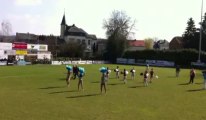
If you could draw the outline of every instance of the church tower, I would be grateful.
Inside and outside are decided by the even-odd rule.
[[[61,24],[60,33],[60,37],[63,38],[64,37],[64,33],[66,29],[66,22],[65,17],[65,13],[64,13]]]

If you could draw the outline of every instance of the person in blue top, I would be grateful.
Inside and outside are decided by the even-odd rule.
[[[204,89],[206,89],[206,70],[204,71],[202,71],[204,79]]]
[[[68,88],[70,85],[70,83],[72,71],[72,67],[68,65],[66,65],[67,73],[66,81]]]
[[[81,87],[81,89],[84,90],[83,87],[83,76],[85,75],[85,71],[84,68],[80,67],[78,68],[79,70],[79,74],[78,75],[79,79],[78,86],[78,92],[80,89],[80,85]]]

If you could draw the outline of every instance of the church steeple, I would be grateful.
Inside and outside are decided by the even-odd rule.
[[[65,12],[62,19],[61,25],[66,25],[65,14]]]
[[[66,24],[65,15],[65,11],[64,13],[61,24],[60,31],[60,35],[62,39],[64,36],[65,30],[66,32]]]

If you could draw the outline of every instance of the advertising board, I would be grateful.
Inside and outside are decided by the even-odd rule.
[[[37,50],[42,51],[48,51],[48,45],[46,45],[40,44],[39,47],[39,49]]]
[[[38,52],[37,55],[37,59],[43,60],[46,59],[50,60],[51,58],[51,52]]]
[[[3,52],[7,55],[16,55],[16,50],[6,50]]]
[[[12,50],[12,43],[6,43],[0,42],[0,50]]]
[[[123,58],[117,58],[117,63],[127,64],[125,63],[127,63],[127,59]]]
[[[16,55],[27,55],[27,50],[16,50]]]
[[[27,49],[38,50],[39,49],[39,45],[37,44],[27,44]]]
[[[12,49],[27,49],[27,43],[21,42],[16,42],[12,43]]]

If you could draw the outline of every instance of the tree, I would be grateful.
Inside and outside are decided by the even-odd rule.
[[[148,49],[153,49],[153,46],[154,42],[152,38],[147,38],[143,41],[145,41],[145,48]]]
[[[7,20],[4,20],[1,24],[1,35],[6,36],[11,35],[12,31],[12,27],[11,23]]]
[[[74,42],[68,42],[70,43],[61,44],[60,47],[60,54],[59,52],[58,56],[65,57],[82,57],[84,52],[84,47],[86,47],[82,44],[81,44]]]
[[[106,28],[106,34],[108,38],[106,49],[106,59],[110,60],[112,62],[116,62],[116,58],[118,57],[122,57],[124,53],[127,46],[127,42],[126,41],[128,37],[132,34],[134,34],[132,31],[134,27],[135,23],[135,21],[132,21],[130,17],[127,16],[125,12],[119,11],[113,11],[110,18],[108,20],[104,20],[103,27],[105,30]]]
[[[198,42],[199,44],[197,37],[198,36],[197,31],[196,29],[194,20],[192,18],[188,18],[190,19],[188,20],[186,30],[184,34],[183,33],[184,47],[187,48],[193,48],[198,49]]]

